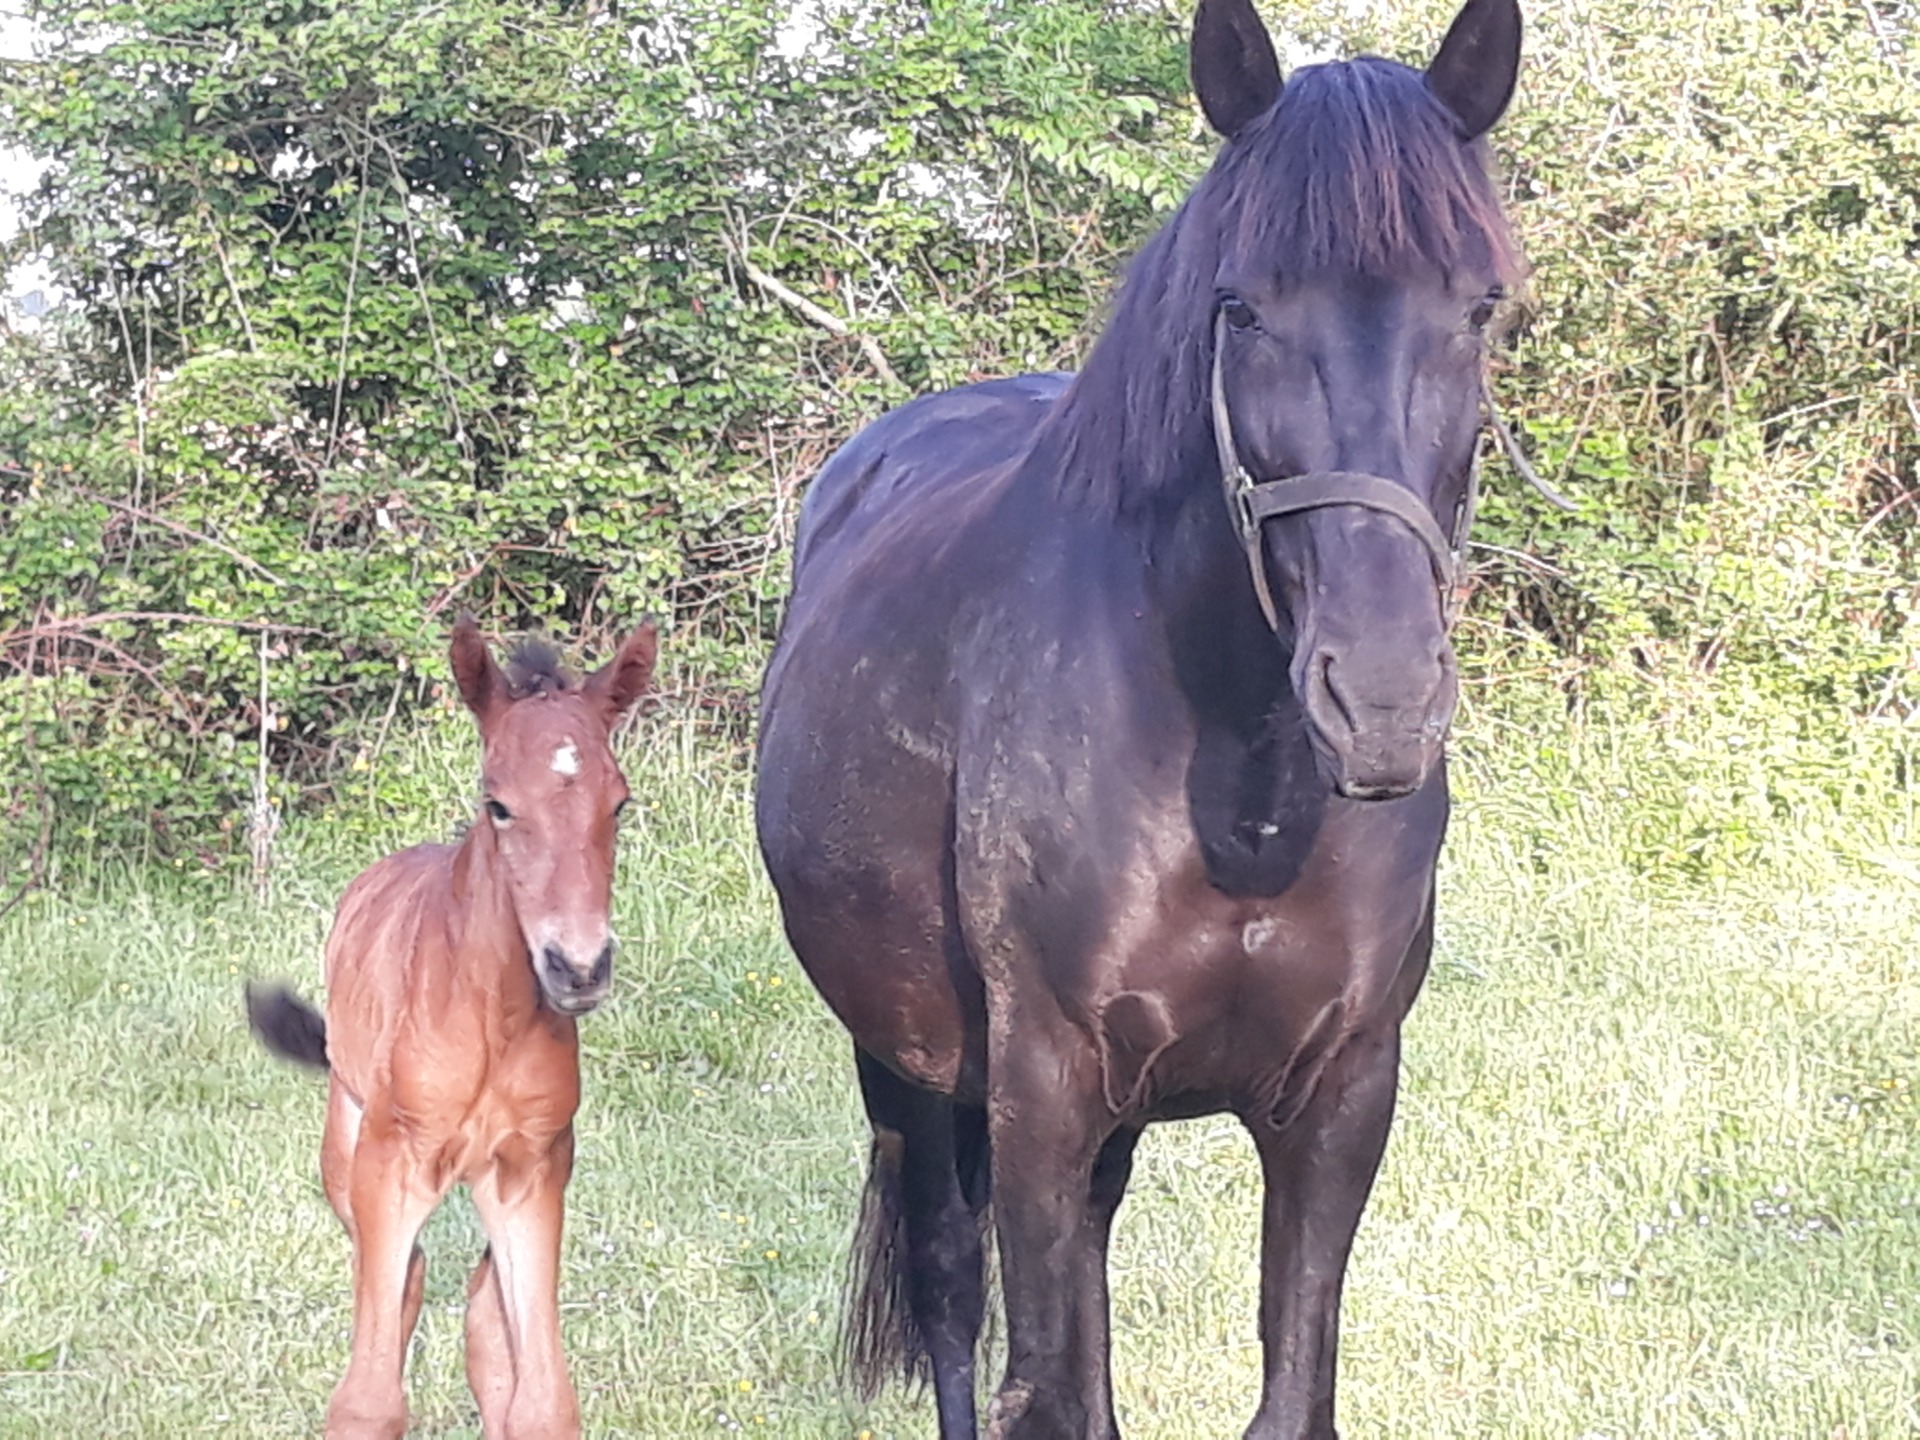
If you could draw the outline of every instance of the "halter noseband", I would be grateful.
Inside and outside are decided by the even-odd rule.
[[[1458,612],[1452,591],[1477,502],[1479,466],[1477,452],[1449,535],[1443,534],[1427,505],[1405,487],[1383,477],[1348,471],[1314,472],[1285,479],[1256,482],[1241,460],[1234,440],[1222,377],[1225,319],[1217,317],[1211,380],[1212,419],[1228,508],[1245,553],[1258,601],[1269,626],[1278,632],[1278,614],[1268,580],[1262,544],[1262,524],[1269,518],[1339,505],[1355,505],[1394,516],[1409,528],[1428,550],[1449,630]]]

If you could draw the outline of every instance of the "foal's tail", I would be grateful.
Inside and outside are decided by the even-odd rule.
[[[328,1069],[325,1020],[320,1012],[300,999],[285,986],[259,984],[249,981],[245,988],[246,1005],[251,1028],[264,1046],[277,1057],[322,1070]]]

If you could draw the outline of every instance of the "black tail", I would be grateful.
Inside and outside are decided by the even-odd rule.
[[[841,1339],[843,1369],[847,1381],[863,1401],[872,1403],[888,1383],[903,1376],[916,1383],[932,1380],[932,1363],[910,1307],[907,1224],[901,1173],[903,1144],[900,1135],[884,1131],[875,1137],[870,1154],[869,1172],[851,1249]]]
[[[325,1021],[321,1013],[301,1000],[288,987],[257,984],[250,981],[245,988],[246,1005],[251,1028],[263,1045],[276,1056],[303,1065],[323,1070],[328,1068]]]

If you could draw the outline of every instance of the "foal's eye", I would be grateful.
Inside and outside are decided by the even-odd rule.
[[[630,798],[623,798],[615,807],[613,811],[613,818],[616,824],[620,822],[630,813],[632,802]]]
[[[1258,319],[1251,307],[1237,297],[1227,295],[1220,300],[1219,313],[1230,329],[1244,331],[1252,329],[1257,325]]]
[[[509,809],[497,799],[487,798],[484,803],[487,813],[496,824],[505,824],[511,821],[512,815]]]
[[[1483,330],[1491,320],[1499,305],[1506,297],[1505,286],[1495,285],[1475,304],[1469,315],[1469,322],[1475,331]]]

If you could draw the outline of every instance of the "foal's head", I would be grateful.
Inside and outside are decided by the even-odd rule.
[[[1454,661],[1448,638],[1451,562],[1475,453],[1488,326],[1521,265],[1490,176],[1483,136],[1501,114],[1514,88],[1521,36],[1517,0],[1468,0],[1426,71],[1375,58],[1305,68],[1283,84],[1272,45],[1248,0],[1202,0],[1193,37],[1192,72],[1203,109],[1227,145],[1191,204],[1214,222],[1208,351],[1217,350],[1215,386],[1243,465],[1255,481],[1313,480],[1294,493],[1332,495],[1262,522],[1259,551],[1284,627],[1290,619],[1294,681],[1322,767],[1345,795],[1389,798],[1418,788],[1439,756],[1455,703]],[[1341,473],[1375,477],[1403,490],[1438,523],[1425,532],[1374,502],[1353,500]]]
[[[504,670],[495,662],[471,617],[463,617],[453,630],[452,669],[463,698],[478,720],[483,745],[483,812],[536,980],[547,1003],[564,1014],[583,1014],[604,999],[610,987],[613,947],[609,916],[617,816],[628,802],[629,789],[610,746],[611,731],[648,688],[656,655],[655,627],[643,624],[626,640],[612,661],[579,684],[560,674],[551,652],[540,646],[523,647]]]

